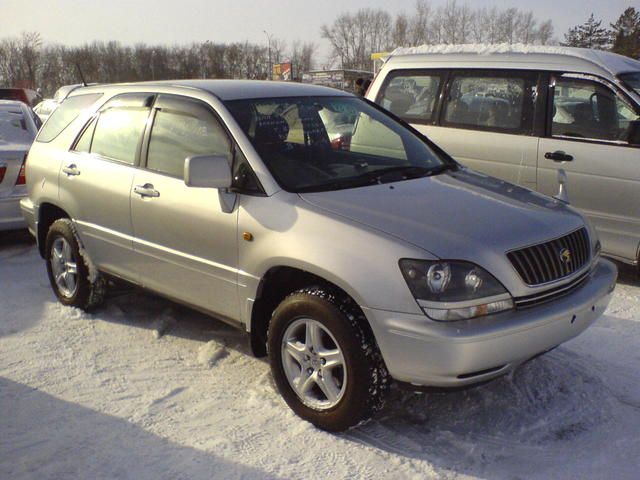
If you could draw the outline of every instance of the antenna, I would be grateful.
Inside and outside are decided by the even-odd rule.
[[[79,64],[80,63],[77,63],[75,64],[82,82],[83,86],[86,87],[87,85],[83,73]]]

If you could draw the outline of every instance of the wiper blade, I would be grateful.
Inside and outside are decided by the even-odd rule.
[[[297,193],[306,193],[359,187],[379,183],[387,183],[382,181],[386,176],[401,173],[403,180],[432,176],[447,170],[455,170],[455,165],[451,164],[443,164],[430,168],[412,165],[394,166],[367,172],[358,176],[339,179],[330,182],[298,188]],[[394,176],[389,181],[396,181],[398,177]]]
[[[447,164],[443,164],[430,168],[412,165],[397,166],[376,170],[357,177],[374,181],[381,182],[386,176],[394,174],[402,174],[403,179],[410,179],[430,176],[439,174],[446,170],[454,168],[453,165]],[[393,178],[389,180],[393,181]]]

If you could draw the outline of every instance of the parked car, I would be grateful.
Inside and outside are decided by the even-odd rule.
[[[37,91],[25,88],[0,88],[0,100],[14,100],[22,102],[31,107],[33,107],[42,100],[41,96]]]
[[[589,218],[599,233],[604,254],[637,266],[640,253],[640,78],[640,61],[603,51],[557,47],[514,47],[436,46],[399,50],[386,61],[367,95],[440,145],[457,160],[477,170],[548,195],[558,192],[558,169],[566,171],[569,202]]]
[[[26,196],[27,192],[25,177],[25,164],[27,153],[38,130],[32,110],[25,104],[20,101],[0,100],[0,231],[25,228],[26,225],[21,213],[19,204],[20,200]]]
[[[62,304],[89,309],[104,299],[105,277],[117,277],[210,314],[247,332],[255,355],[269,355],[273,375],[280,393],[296,414],[326,430],[343,430],[379,410],[392,379],[417,385],[448,387],[462,386],[493,379],[584,331],[606,308],[617,277],[613,263],[600,258],[598,237],[583,216],[564,203],[462,167],[434,144],[368,101],[334,89],[299,84],[247,81],[182,81],[89,87],[72,93],[51,116],[37,136],[27,164],[28,197],[21,204],[31,232],[35,235],[55,293]],[[341,121],[352,122],[352,142],[332,143],[324,125],[325,111],[345,114]]]
[[[90,83],[88,84],[80,83],[78,84],[71,84],[62,86],[58,88],[54,94],[53,99],[55,102],[60,103],[68,96],[73,92],[83,87],[96,85],[96,83]]]
[[[58,102],[53,99],[45,99],[36,105],[33,110],[38,116],[41,122],[44,123],[46,120],[55,109],[58,105]]]

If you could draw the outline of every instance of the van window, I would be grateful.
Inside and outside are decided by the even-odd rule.
[[[411,71],[396,71],[390,73],[381,89],[377,99],[377,103],[409,123],[431,123],[433,119],[442,77],[440,73],[419,72]]]
[[[571,137],[587,139],[625,142],[628,136],[631,122],[638,121],[640,117],[628,103],[603,84],[594,81],[570,78],[558,78],[555,84],[552,117],[552,136]]]
[[[205,106],[189,100],[179,101],[173,100],[169,107],[157,110],[150,137],[146,168],[183,179],[185,158],[196,155],[224,155],[230,158],[231,151],[229,138],[215,117]]]
[[[132,165],[136,162],[137,154],[149,113],[149,108],[133,107],[135,108],[111,108],[102,112],[98,118],[91,146],[91,152]]]
[[[101,93],[93,94],[79,95],[68,98],[51,114],[46,123],[39,132],[36,141],[41,142],[50,142],[55,138],[70,124],[78,117],[82,110],[90,106],[98,100],[102,95]]]
[[[449,89],[449,94],[444,106],[444,112],[443,125],[488,130],[502,131],[508,133],[524,133],[529,129],[533,100],[534,80],[521,76],[513,76],[506,74],[499,74],[477,75],[472,73],[453,75]]]

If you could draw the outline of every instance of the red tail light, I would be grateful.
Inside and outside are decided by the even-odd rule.
[[[26,183],[26,177],[25,170],[27,158],[27,157],[26,153],[19,172],[19,174],[16,182],[16,186],[19,185],[25,185]]]
[[[6,172],[7,168],[6,166],[0,166],[0,182],[1,184],[3,180]]]

